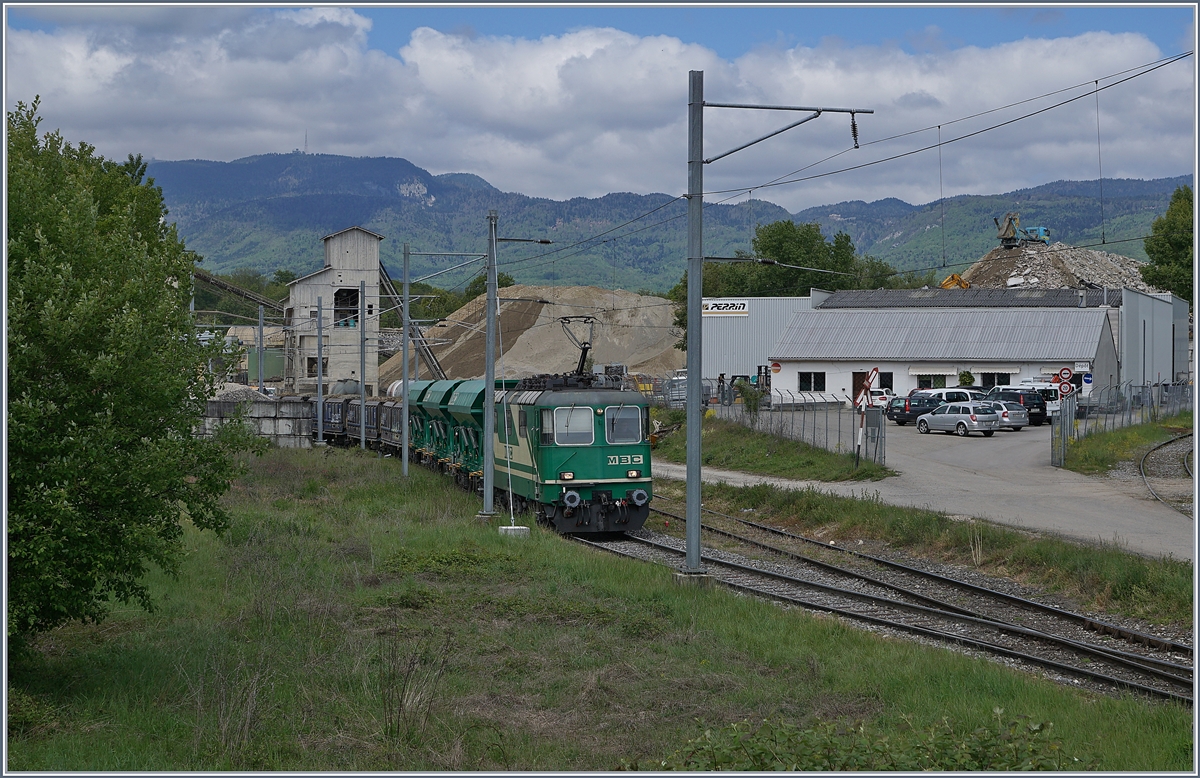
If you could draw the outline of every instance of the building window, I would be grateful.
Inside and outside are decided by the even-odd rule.
[[[918,375],[918,389],[931,389],[946,388],[946,375]]]
[[[877,388],[884,389],[890,389],[894,390],[893,379],[893,372],[880,372],[877,377],[878,379],[878,384]]]
[[[798,391],[805,392],[824,392],[826,389],[826,376],[825,372],[814,372],[800,371],[798,374],[798,381],[797,383]]]
[[[358,289],[337,289],[334,293],[334,326],[351,327],[357,327],[359,299]]]
[[[317,357],[307,357],[307,377],[317,377]],[[324,377],[328,376],[328,358],[324,357],[322,359],[322,376]]]
[[[990,388],[994,386],[1004,386],[1010,384],[1011,374],[1005,373],[982,373],[980,379],[982,388]]]

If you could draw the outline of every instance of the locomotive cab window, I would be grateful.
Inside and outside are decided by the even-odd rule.
[[[605,409],[605,417],[606,439],[609,444],[626,444],[639,443],[642,438],[642,419],[638,406],[610,406]]]
[[[554,442],[558,445],[591,445],[594,441],[593,410],[589,407],[564,407],[554,409]]]
[[[527,438],[528,428],[527,410],[522,409],[518,411],[518,434],[520,438]]]

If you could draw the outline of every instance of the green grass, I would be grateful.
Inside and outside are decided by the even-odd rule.
[[[1064,466],[1068,469],[1085,474],[1105,473],[1120,462],[1138,458],[1150,447],[1182,433],[1192,431],[1193,415],[1188,412],[1167,419],[1089,435],[1070,444]]]
[[[1191,626],[1193,617],[1193,569],[1191,563],[1172,559],[1147,558],[1110,546],[1087,546],[1001,527],[990,523],[957,521],[940,512],[885,504],[865,486],[860,498],[847,498],[813,490],[788,490],[769,485],[739,488],[721,484],[703,484],[702,493],[705,507],[719,512],[749,517],[810,537],[842,543],[863,539],[879,540],[910,553],[960,565],[977,565],[982,571],[1010,577],[1066,595],[1092,609],[1105,610],[1158,623],[1172,622]],[[684,490],[682,482],[655,484],[662,507],[682,513]],[[648,526],[663,532],[662,520],[656,518]]]
[[[876,480],[896,474],[885,467],[863,460],[856,469],[853,454],[831,452],[804,443],[749,429],[736,423],[714,418],[704,418],[702,431],[703,441],[702,453],[704,466],[734,470],[761,475],[785,477],[790,479],[823,481]],[[686,428],[681,428],[662,438],[655,449],[654,456],[669,462],[686,463]],[[661,418],[666,423],[682,423],[682,412],[674,412],[672,416]]]
[[[767,719],[809,726],[819,721],[866,724],[881,738],[926,729],[945,719],[960,733],[995,724],[993,709],[1052,723],[1064,753],[1102,770],[1188,770],[1192,759],[1191,712],[1182,706],[1091,695],[962,654],[891,639],[726,592],[677,586],[670,570],[602,555],[536,528],[525,541],[500,537],[495,526],[474,521],[479,502],[416,466],[404,481],[397,462],[356,453],[274,450],[256,461],[226,499],[235,520],[224,539],[187,530],[188,557],[177,580],[154,576],[155,613],[122,608],[101,625],[70,625],[36,638],[21,655],[10,655],[8,769],[16,771],[385,770],[603,770],[664,760],[709,728]]]

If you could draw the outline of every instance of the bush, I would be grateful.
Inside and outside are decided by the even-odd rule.
[[[737,723],[715,731],[708,729],[658,765],[645,765],[649,768],[689,771],[722,770],[750,771],[845,770],[957,770],[1038,770],[1085,769],[1087,764],[1063,754],[1061,741],[1051,737],[1052,724],[1002,720],[1003,709],[994,710],[994,725],[964,733],[956,732],[946,719],[924,730],[912,730],[906,737],[894,738],[875,735],[863,724],[853,727],[823,721],[805,730],[790,723],[765,721],[755,728],[750,722]],[[626,763],[625,769],[638,769],[639,765]]]

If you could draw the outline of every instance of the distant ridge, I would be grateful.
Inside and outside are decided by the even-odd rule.
[[[503,234],[514,237],[549,238],[554,246],[505,245],[500,256],[501,269],[523,284],[580,285],[665,292],[682,277],[686,264],[685,203],[667,194],[614,193],[600,197],[558,201],[503,192],[478,175],[458,172],[434,175],[403,158],[294,153],[254,155],[229,162],[198,160],[152,161],[147,164],[186,243],[204,258],[202,267],[213,273],[245,267],[268,273],[281,268],[301,274],[317,269],[323,260],[320,237],[355,224],[386,236],[380,257],[397,279],[404,242],[415,252],[484,252],[486,245],[486,212],[497,209]],[[794,214],[766,200],[705,206],[705,253],[728,256],[749,249],[754,226],[784,219],[818,223],[828,237],[844,230],[860,252],[888,261],[900,270],[942,267],[941,201],[914,206],[892,197],[873,202],[851,201],[806,209]],[[1054,240],[1076,245],[1101,241],[1097,181],[1058,181],[1003,194],[959,196],[945,199],[946,267],[965,268],[996,246],[993,217],[1019,210],[1023,226],[1048,226]],[[1191,182],[1191,176],[1151,180],[1104,179],[1105,234],[1109,242],[1148,234],[1151,221],[1163,213],[1176,186]],[[413,278],[446,267],[449,263],[419,256],[413,260]],[[1140,240],[1107,245],[1108,250],[1145,260]],[[438,277],[440,285],[465,284],[477,270],[473,267]],[[665,206],[652,216],[604,236],[603,241],[574,245]]]

